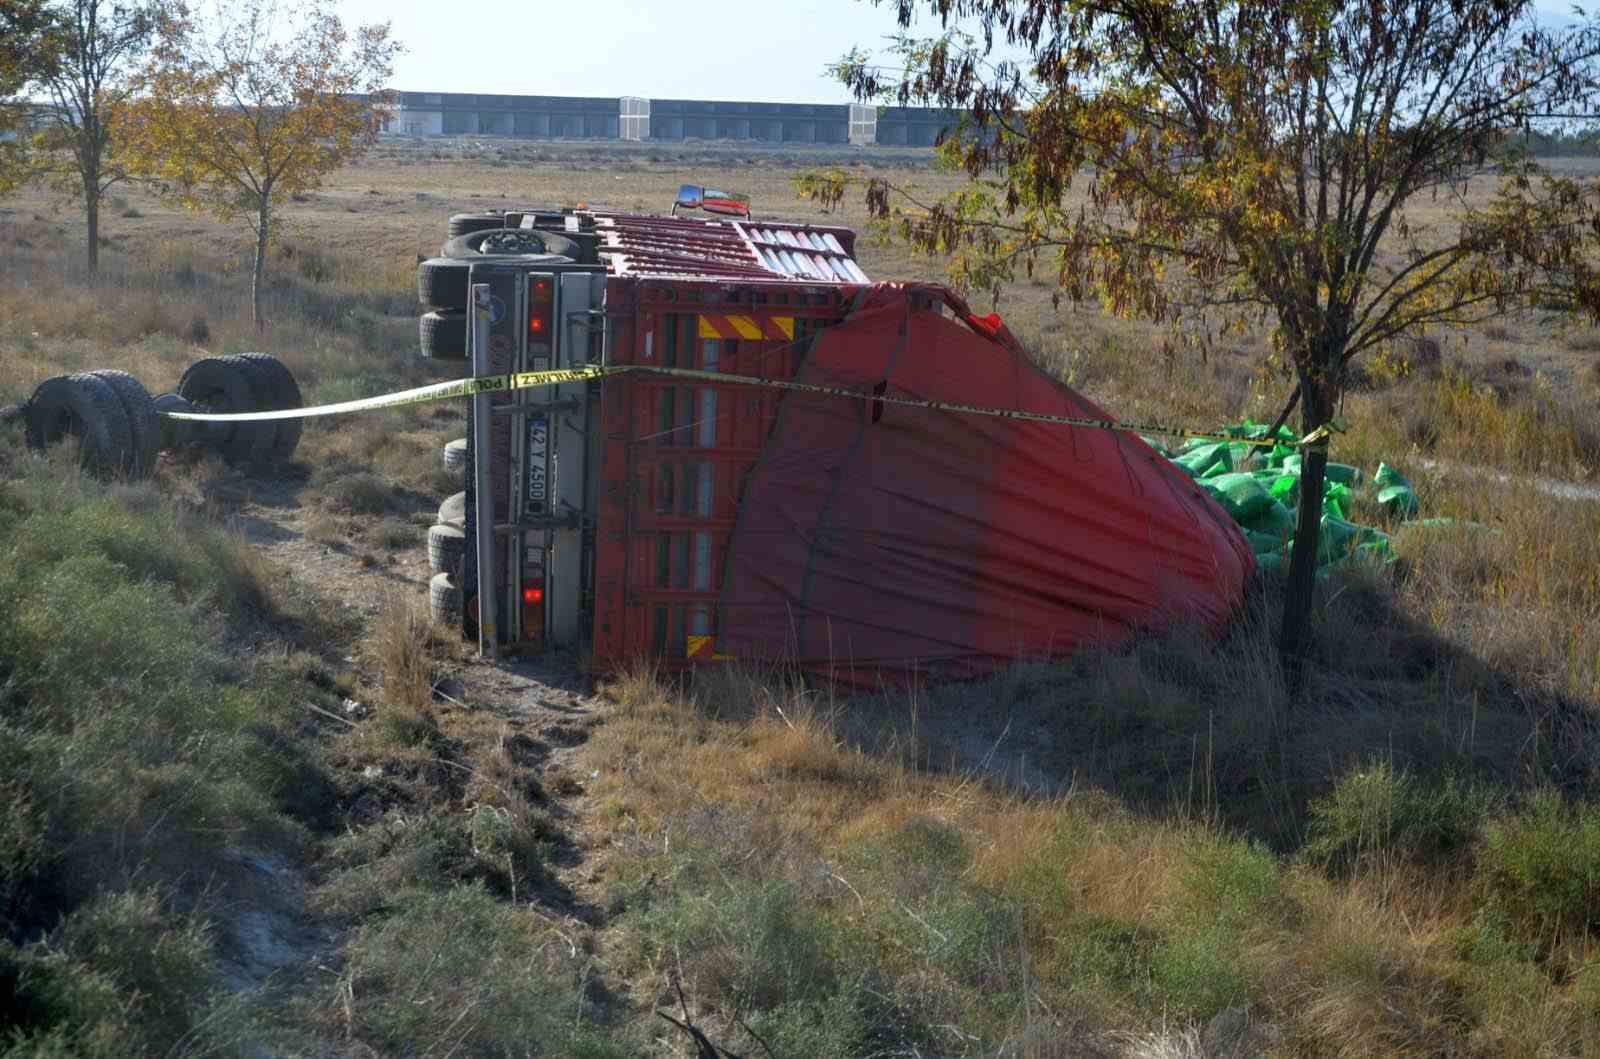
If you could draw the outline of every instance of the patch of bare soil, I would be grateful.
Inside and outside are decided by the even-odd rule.
[[[562,835],[551,841],[550,878],[537,897],[542,913],[574,948],[590,948],[604,917],[599,905],[587,899],[599,878],[586,866],[577,820],[583,812],[585,779],[572,760],[600,719],[604,704],[591,694],[575,658],[555,654],[533,659],[478,660],[465,651],[458,660],[444,663],[432,693],[440,713],[455,710],[498,721],[499,748],[526,777],[527,787],[539,791],[538,803],[555,821]],[[306,477],[293,466],[279,476],[220,468],[195,484],[200,501],[224,516],[262,555],[339,611],[337,618],[359,629],[406,592],[425,600],[431,572],[423,544],[393,552],[378,560],[360,545],[315,540],[310,531],[317,512],[300,500]],[[241,885],[231,888],[224,910],[225,978],[231,990],[244,991],[274,980],[313,979],[318,965],[334,960],[339,937],[305,910],[303,869],[279,857],[246,857]],[[470,772],[474,747],[462,747],[461,760],[441,764]]]

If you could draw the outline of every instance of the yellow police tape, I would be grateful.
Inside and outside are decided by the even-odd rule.
[[[314,407],[242,413],[206,413],[160,412],[166,418],[212,422],[263,421],[336,415],[471,396],[596,380],[630,374],[688,379],[720,384],[768,388],[970,415],[1079,427],[1271,447],[1278,445],[1303,447],[1325,442],[1331,433],[1344,429],[1338,420],[1297,440],[1243,437],[1223,432],[1198,431],[1156,423],[1121,422],[887,395],[854,389],[708,371],[640,365],[614,365],[515,373],[450,381],[379,396]]]

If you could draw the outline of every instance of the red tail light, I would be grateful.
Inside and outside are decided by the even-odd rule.
[[[550,277],[535,277],[529,278],[529,332],[531,337],[542,338],[548,335],[553,304],[553,286]]]
[[[531,606],[542,604],[544,595],[542,587],[538,586],[530,586],[523,589],[523,597],[524,603]]]

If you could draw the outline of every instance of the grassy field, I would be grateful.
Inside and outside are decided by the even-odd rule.
[[[0,438],[0,1010],[0,1054],[690,1055],[691,1041],[654,1013],[667,1010],[743,1056],[1600,1055],[1600,808],[1600,504],[1555,497],[1537,478],[1588,484],[1600,473],[1600,337],[1528,316],[1386,352],[1348,399],[1333,458],[1368,469],[1388,459],[1416,481],[1425,513],[1459,525],[1396,527],[1399,563],[1330,577],[1318,602],[1309,700],[1291,710],[1270,644],[1279,587],[1266,580],[1220,643],[1181,631],[1122,650],[1018,665],[984,683],[844,700],[784,673],[719,671],[679,684],[642,671],[615,676],[582,724],[551,735],[501,702],[495,678],[420,616],[420,533],[451,484],[439,471],[439,445],[461,432],[461,410],[444,404],[309,423],[295,467],[269,481],[203,459],[166,460],[152,483],[103,486]],[[664,210],[679,182],[708,182],[751,195],[757,216],[816,216],[792,191],[805,156],[722,147],[393,144],[288,207],[271,266],[265,336],[249,327],[247,236],[122,188],[107,217],[103,275],[90,280],[73,263],[82,220],[35,191],[0,204],[0,404],[65,370],[118,366],[163,389],[197,356],[258,348],[280,355],[314,402],[374,394],[434,377],[416,357],[411,269],[436,249],[451,211],[565,201]],[[1043,282],[1005,289],[997,307],[1043,365],[1119,414],[1202,425],[1277,413],[1289,384],[1263,372],[1259,337],[1177,354],[1154,328],[1052,303]],[[308,936],[276,970],[239,969],[241,912],[266,908]],[[910,153],[829,158],[937,190],[952,180]],[[935,278],[937,266],[864,237],[859,257],[874,278]],[[262,883],[261,862],[304,890],[292,908]],[[832,221],[862,225],[857,203]]]

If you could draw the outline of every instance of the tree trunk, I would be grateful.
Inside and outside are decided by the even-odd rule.
[[[99,234],[98,236],[100,196],[96,185],[85,183],[85,194],[87,239],[87,248],[86,260],[88,273],[92,276],[97,274],[98,266]]]
[[[1323,442],[1302,450],[1302,464],[1297,518],[1281,627],[1280,649],[1291,697],[1298,696],[1303,675],[1306,646],[1305,640],[1310,621],[1315,589],[1316,562],[1323,505],[1323,486],[1327,461],[1327,445]],[[1309,434],[1330,421],[1334,410],[1334,395],[1324,378],[1313,379],[1301,374],[1302,423],[1304,433]]]
[[[268,248],[269,226],[269,204],[264,194],[257,214],[256,243],[252,276],[252,317],[255,328],[259,333],[265,329],[265,323],[262,314],[263,280]]]

